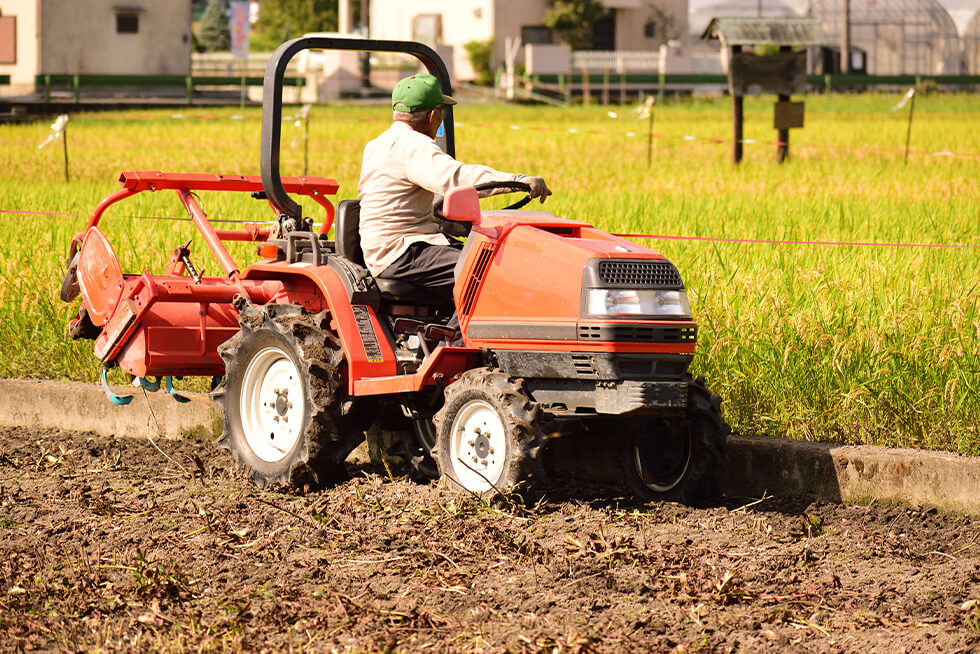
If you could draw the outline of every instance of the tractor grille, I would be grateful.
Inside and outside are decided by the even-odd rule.
[[[607,260],[599,262],[598,272],[600,281],[604,284],[612,286],[649,287],[660,288],[682,288],[682,283],[680,275],[674,265],[666,261],[629,261]]]
[[[694,342],[696,338],[697,328],[693,326],[675,327],[656,327],[637,325],[624,325],[606,324],[602,325],[588,324],[579,324],[579,337],[583,340],[623,342],[678,343]]]

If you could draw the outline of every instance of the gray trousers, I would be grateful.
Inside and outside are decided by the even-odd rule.
[[[377,277],[402,280],[424,288],[434,295],[445,298],[449,302],[453,301],[454,272],[463,244],[455,240],[449,246],[435,245],[422,242],[412,243],[402,255],[380,273]]]

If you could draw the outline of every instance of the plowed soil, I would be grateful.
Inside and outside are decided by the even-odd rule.
[[[699,510],[673,504],[635,504],[607,488],[555,483],[522,505],[515,499],[491,506],[433,485],[421,485],[366,466],[354,467],[351,482],[303,496],[256,490],[231,468],[230,456],[207,443],[175,441],[113,440],[91,434],[15,428],[0,430],[0,650],[62,650],[159,651],[210,650],[285,651],[511,651],[516,652],[729,651],[977,651],[980,644],[980,521],[894,507],[853,507],[770,499],[730,499],[726,506]]]

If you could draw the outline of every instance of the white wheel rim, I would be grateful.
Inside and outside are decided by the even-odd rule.
[[[450,446],[450,452],[453,474],[457,482],[468,490],[479,493],[491,490],[502,475],[506,458],[507,439],[504,425],[497,411],[488,402],[475,400],[466,404],[457,414],[453,422]]]
[[[678,485],[685,476],[690,465],[691,457],[691,448],[688,444],[685,460],[678,473],[669,480],[654,480],[650,477],[650,473],[643,464],[643,457],[639,447],[633,447],[633,457],[637,472],[643,483],[651,490],[655,492],[668,492]]]
[[[259,351],[248,364],[242,382],[240,404],[242,427],[247,444],[256,457],[266,462],[275,463],[285,458],[299,440],[303,427],[305,398],[301,375],[292,359],[281,348],[270,346]]]

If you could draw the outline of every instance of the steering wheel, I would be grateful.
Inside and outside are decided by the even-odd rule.
[[[442,212],[444,198],[440,198],[432,205],[433,217],[440,226],[443,233],[451,236],[462,237],[467,235],[472,227],[472,223],[465,221],[455,221],[447,219]],[[478,192],[490,190],[505,190],[509,193],[530,193],[530,186],[524,182],[512,181],[505,182],[490,182],[479,184],[474,187]],[[510,205],[501,210],[515,210],[523,207],[531,201],[530,196],[525,197]]]

